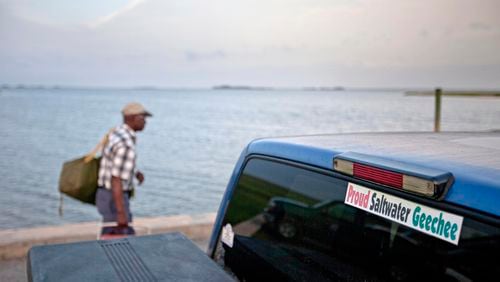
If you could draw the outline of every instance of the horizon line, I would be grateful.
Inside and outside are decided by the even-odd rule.
[[[31,90],[35,89],[44,90],[139,90],[154,91],[177,90],[243,90],[280,91],[289,90],[312,91],[351,91],[356,90],[375,91],[379,90],[392,91],[428,91],[437,89],[459,91],[499,91],[500,88],[486,88],[456,87],[414,87],[392,86],[305,86],[264,86],[221,84],[210,86],[201,86],[197,87],[191,86],[157,86],[149,85],[127,86],[113,86],[107,85],[103,86],[91,85],[71,85],[45,84],[1,83],[0,90]]]

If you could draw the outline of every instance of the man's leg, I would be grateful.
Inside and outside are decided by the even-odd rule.
[[[117,213],[111,190],[103,188],[99,188],[97,191],[96,200],[96,205],[99,212],[103,218],[103,222],[116,222]],[[105,226],[101,229],[101,234],[127,234],[132,235],[136,233],[133,227],[121,228]],[[132,215],[130,211],[128,194],[124,192],[124,197],[125,211],[127,215],[128,222],[132,222]]]
[[[98,211],[102,216],[103,218],[103,222],[116,222],[116,210],[114,207],[114,205],[111,191],[107,189],[103,188],[99,188],[97,189],[96,200],[96,204]]]

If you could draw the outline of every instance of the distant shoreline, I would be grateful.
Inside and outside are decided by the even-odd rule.
[[[286,87],[257,86],[241,85],[229,85],[223,84],[210,87],[167,87],[145,86],[132,86],[128,87],[108,86],[75,86],[53,85],[8,84],[0,84],[0,92],[3,90],[34,90],[51,91],[68,90],[91,91],[103,90],[122,91],[190,91],[199,90],[208,91],[212,90],[217,91],[224,91],[228,90],[233,91],[294,91],[317,92],[335,92],[352,91],[375,92],[402,92],[407,96],[433,96],[435,92],[431,88],[401,87],[354,87],[332,86],[318,86]],[[464,90],[454,89],[443,89],[442,96],[475,97],[500,97],[500,90],[480,90],[468,89]]]

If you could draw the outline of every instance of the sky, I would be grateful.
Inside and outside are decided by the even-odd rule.
[[[213,0],[100,0],[73,1],[57,0],[0,0],[0,84],[125,87],[155,86],[160,87],[210,87],[223,84],[277,87],[324,87],[333,86],[356,87],[440,87],[478,89],[500,89],[500,1],[496,0]]]

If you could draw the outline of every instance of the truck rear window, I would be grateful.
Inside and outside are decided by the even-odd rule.
[[[248,161],[233,193],[223,223],[225,236],[221,236],[214,255],[216,260],[241,280],[322,281],[336,280],[369,281],[449,280],[454,281],[489,280],[500,275],[500,269],[497,265],[500,258],[500,226],[471,219],[465,213],[459,243],[455,245],[349,205],[344,204],[348,183],[332,174],[267,159],[252,158]]]

